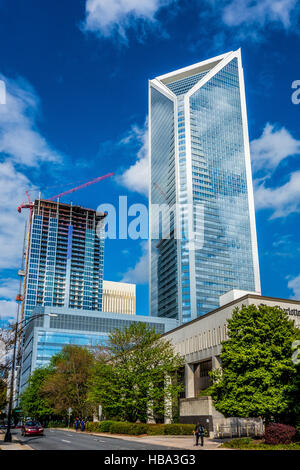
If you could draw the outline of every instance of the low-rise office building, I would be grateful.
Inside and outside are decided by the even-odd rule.
[[[290,318],[294,320],[296,326],[300,328],[300,301],[267,297],[244,291],[233,290],[220,297],[220,307],[188,323],[179,326],[163,335],[164,338],[171,341],[176,351],[185,358],[184,382],[185,386],[180,405],[180,421],[185,422],[194,422],[201,417],[205,425],[208,422],[210,431],[214,430],[213,425],[224,421],[224,417],[214,409],[210,397],[199,397],[199,393],[210,385],[210,379],[209,372],[213,369],[221,367],[220,356],[222,347],[221,343],[228,338],[227,333],[227,322],[236,307],[248,306],[253,304],[257,306],[261,304],[269,306],[276,306],[287,312]]]
[[[107,312],[111,312],[136,315],[136,285],[134,284],[118,282],[103,280],[103,288],[102,307],[102,311]]]
[[[19,392],[22,393],[26,387],[31,373],[38,367],[47,365],[50,361],[51,357],[61,351],[62,347],[70,344],[84,346],[92,349],[98,345],[104,345],[108,338],[109,333],[116,329],[123,329],[130,326],[133,323],[143,322],[154,328],[157,333],[163,334],[169,330],[175,328],[179,324],[177,320],[137,315],[128,315],[120,313],[106,312],[100,312],[87,310],[58,307],[36,307],[32,315],[41,315],[28,323],[25,331],[22,363]]]

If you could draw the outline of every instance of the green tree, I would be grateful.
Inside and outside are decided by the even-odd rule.
[[[90,415],[90,405],[87,401],[87,392],[88,388],[87,383],[90,375],[94,357],[88,349],[75,345],[66,345],[59,354],[53,356],[50,366],[53,372],[48,376],[43,385],[42,394],[49,402],[57,414],[66,415],[70,406],[73,411],[73,415],[78,415],[82,417]]]
[[[132,422],[140,421],[145,423],[150,416],[160,420],[164,414],[171,413],[172,404],[178,402],[178,396],[183,386],[177,382],[177,371],[183,364],[183,360],[179,355],[174,353],[171,343],[163,339],[155,331],[143,323],[134,323],[123,331],[117,330],[110,334],[107,348],[98,358],[95,364],[89,385],[90,389],[89,396],[90,401],[96,405],[101,404],[106,417],[113,417]]]
[[[30,377],[28,385],[23,393],[20,398],[20,407],[25,417],[30,417],[42,420],[48,417],[53,413],[53,409],[50,404],[48,400],[43,396],[42,391],[45,382],[51,374],[52,372],[50,368],[43,367],[35,369]]]
[[[297,381],[298,374],[297,367],[292,361],[292,342],[299,338],[300,332],[284,311],[276,307],[250,305],[235,309],[232,316],[228,321],[228,340],[223,342],[221,356],[222,370],[216,370],[212,372],[213,383],[211,390],[216,409],[226,416],[253,417],[262,416],[266,422],[272,417],[279,418],[290,413],[295,407],[295,397],[299,392]]]

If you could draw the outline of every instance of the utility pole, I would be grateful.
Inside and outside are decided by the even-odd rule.
[[[10,383],[9,399],[8,406],[8,413],[7,417],[8,421],[7,428],[4,439],[4,442],[12,442],[11,429],[12,406],[13,401],[14,383],[14,378],[16,354],[17,347],[18,331],[18,326],[25,322],[23,321],[15,324],[15,331],[13,345],[13,352],[12,365]],[[38,314],[31,317],[28,319],[27,324],[31,321],[44,316],[52,316],[57,317],[57,314],[46,314]],[[22,333],[22,327],[19,332]]]

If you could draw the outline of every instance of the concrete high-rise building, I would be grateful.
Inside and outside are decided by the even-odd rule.
[[[134,315],[136,312],[136,285],[134,284],[118,282],[103,280],[103,293],[102,308],[103,312],[112,312],[117,313],[130,314]]]
[[[34,205],[31,211],[29,229],[29,239],[27,248],[25,278],[25,294],[22,308],[25,319],[29,318],[35,306],[46,306],[62,307],[102,311],[102,294],[104,251],[104,240],[99,236],[101,231],[97,233],[98,223],[104,218],[104,214],[99,214],[94,210],[68,204],[39,199],[35,201]]]
[[[150,314],[154,316],[176,318],[183,324],[219,307],[219,296],[232,289],[243,290],[260,293],[260,281],[254,203],[243,72],[240,49],[155,78],[149,82],[149,121],[150,177],[149,197],[150,205]]]

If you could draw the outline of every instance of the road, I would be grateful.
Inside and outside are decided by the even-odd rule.
[[[20,430],[13,430],[12,434],[25,444],[27,444],[35,450],[169,450],[175,450],[174,448],[170,447],[148,444],[141,442],[134,442],[112,437],[107,437],[97,436],[79,432],[77,433],[60,430],[45,429],[44,436],[31,436],[25,437],[21,436]]]

